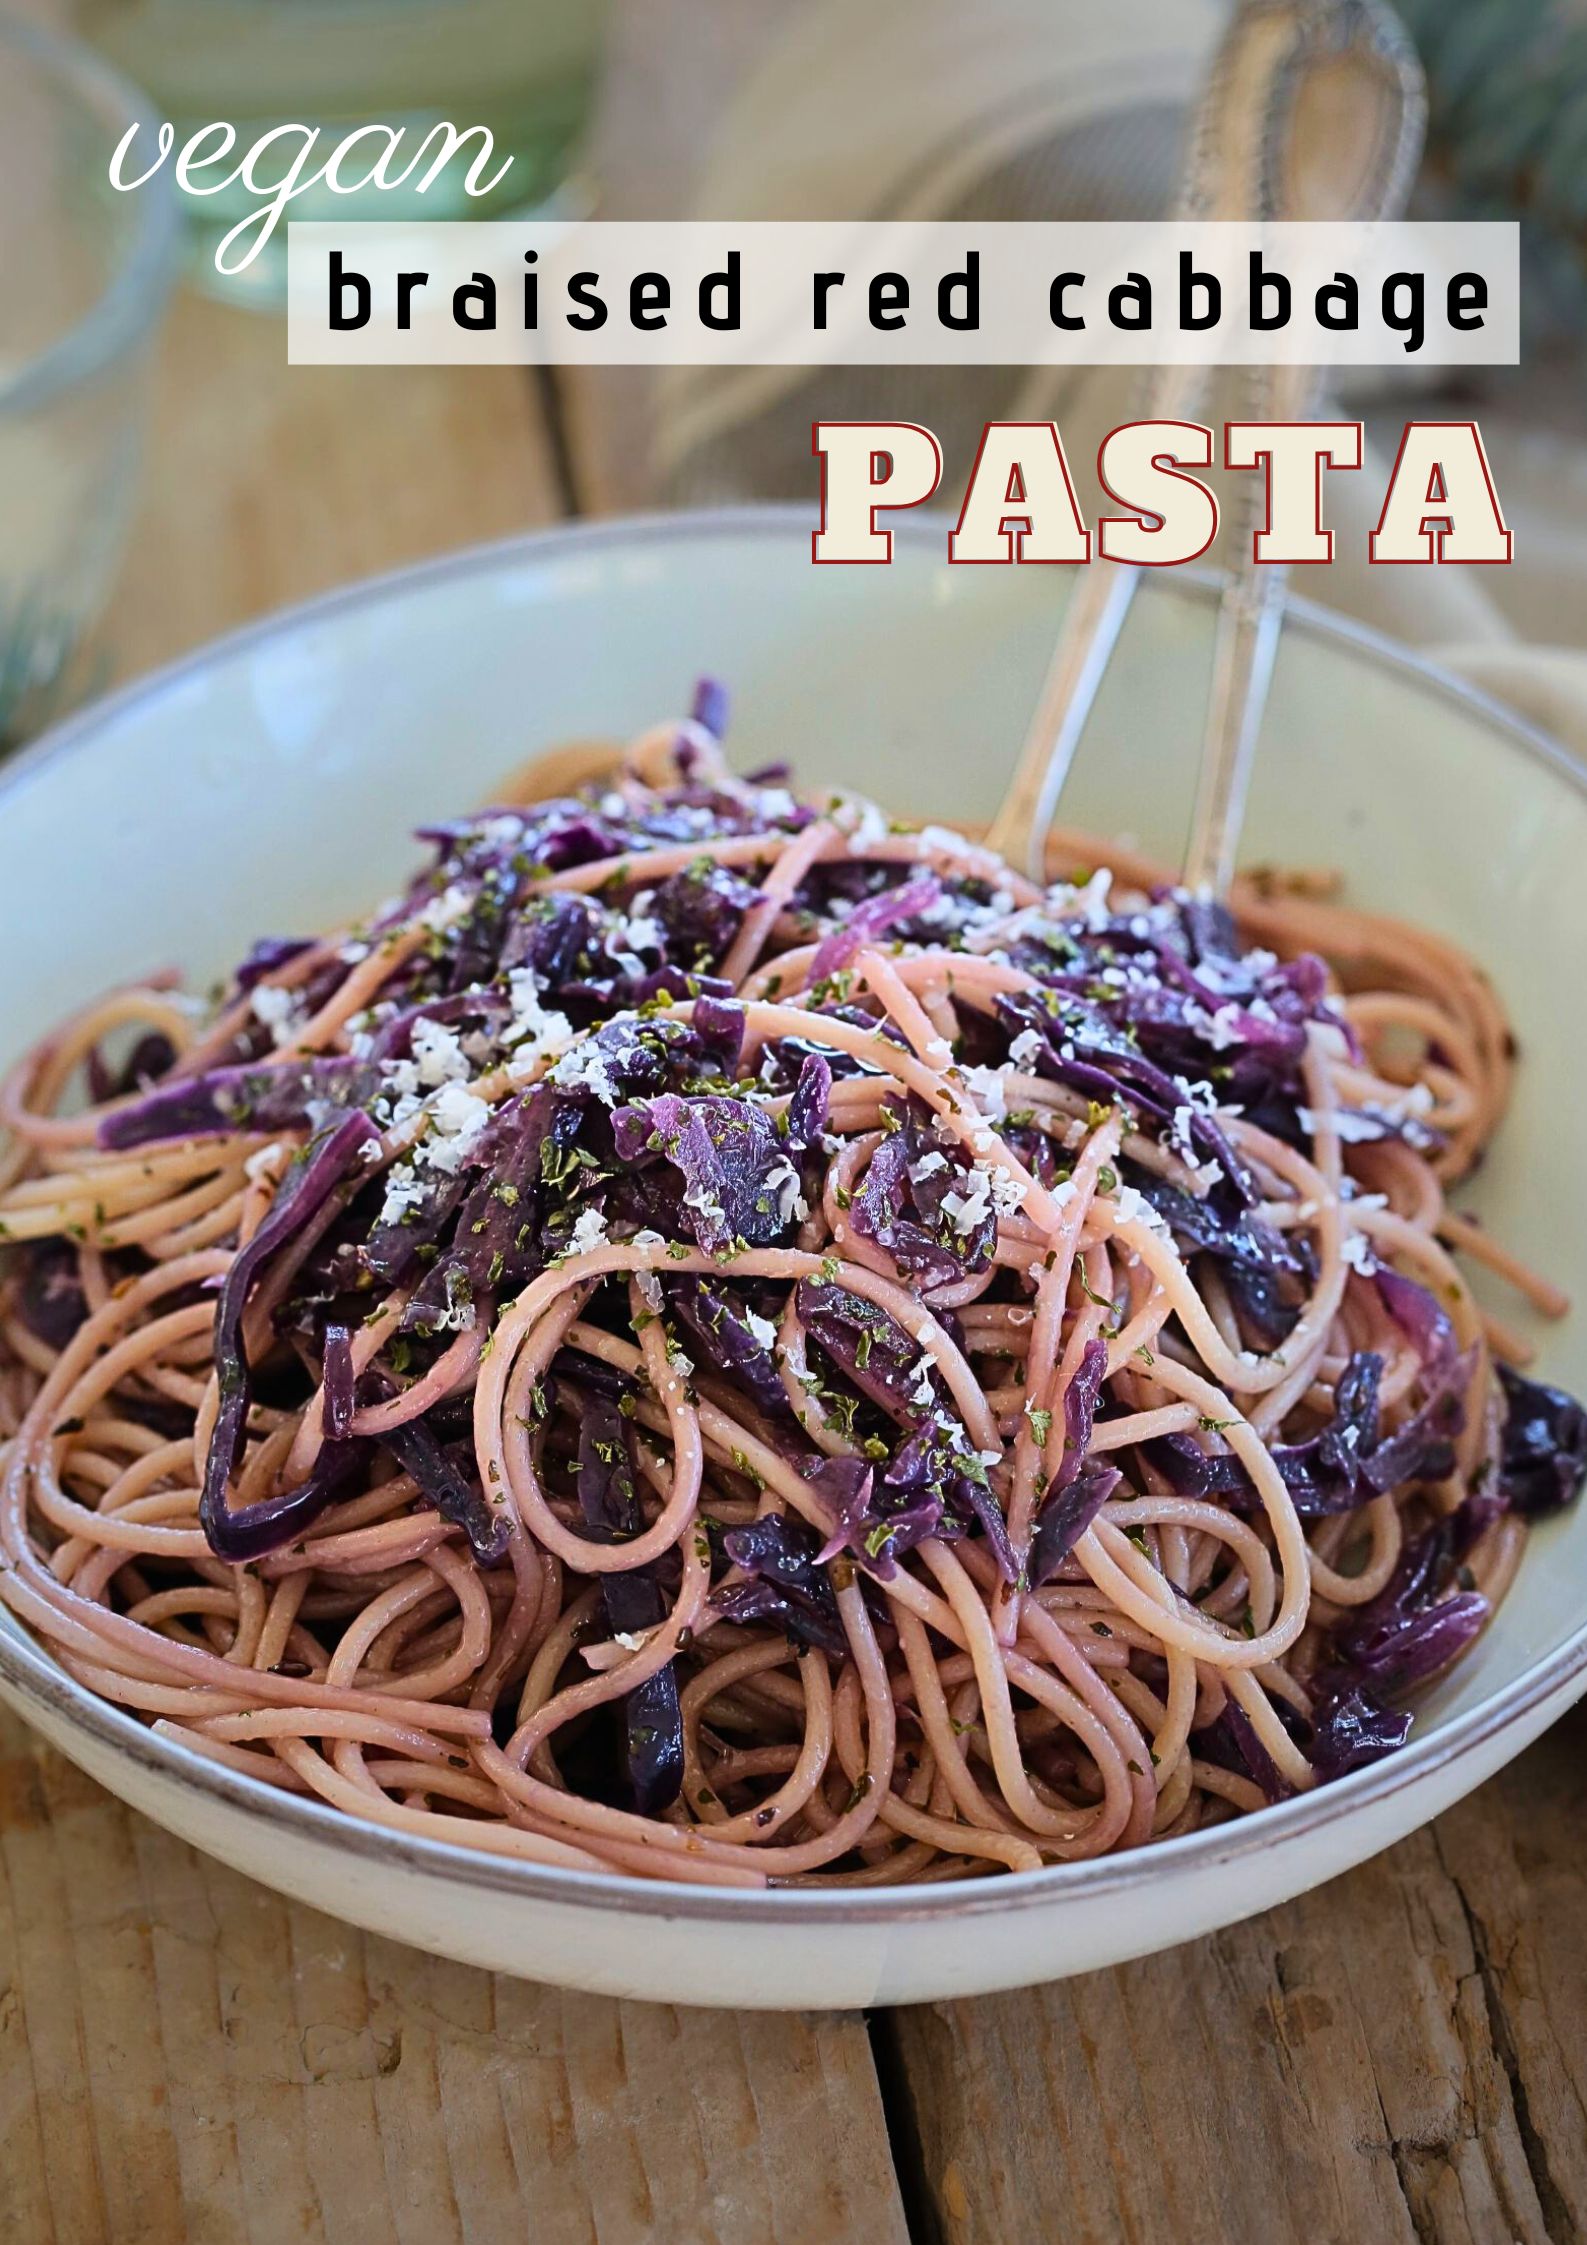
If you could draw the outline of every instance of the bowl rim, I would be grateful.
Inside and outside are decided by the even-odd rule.
[[[59,395],[93,379],[120,358],[141,348],[159,324],[176,266],[180,213],[172,179],[163,167],[130,193],[137,205],[130,239],[96,297],[75,321],[0,383],[0,415],[18,415],[49,406]],[[0,13],[0,52],[9,47],[35,65],[60,93],[111,126],[158,129],[158,119],[141,89],[81,42],[27,20]]]
[[[1382,1762],[1239,1820],[1129,1852],[986,1879],[894,1889],[780,1888],[737,1890],[521,1862],[353,1819],[320,1800],[281,1791],[156,1735],[137,1718],[77,1684],[15,1618],[0,1608],[0,1683],[15,1705],[75,1730],[173,1787],[195,1789],[219,1808],[262,1819],[285,1836],[326,1845],[359,1862],[566,1908],[588,1908],[728,1924],[890,1926],[1133,1894],[1176,1872],[1221,1870],[1269,1847],[1290,1847],[1433,1776],[1576,1684],[1587,1689],[1587,1621],[1500,1690]],[[281,609],[210,642],[82,710],[15,757],[0,774],[0,807],[47,769],[91,744],[99,731],[262,645],[396,597],[526,564],[626,547],[794,537],[809,529],[808,508],[781,504],[646,514],[552,525],[389,571]],[[1332,643],[1476,717],[1585,796],[1587,768],[1558,743],[1490,697],[1363,625],[1296,598],[1286,616],[1306,637]],[[1182,571],[1151,586],[1210,606],[1220,587],[1211,572]],[[938,543],[942,524],[933,516],[904,519],[895,529],[910,548]]]

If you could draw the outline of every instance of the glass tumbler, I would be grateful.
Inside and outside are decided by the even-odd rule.
[[[135,488],[153,342],[176,258],[177,218],[172,194],[158,181],[131,195],[112,190],[108,175],[111,153],[130,124],[144,116],[142,98],[89,51],[34,27],[0,16],[0,749],[9,748],[44,721],[61,699],[72,655],[103,604],[126,536]]]
[[[235,131],[234,153],[183,204],[194,284],[235,300],[280,304],[285,292],[286,220],[445,220],[581,214],[588,200],[578,171],[603,59],[608,0],[75,0],[77,27],[115,66],[140,85],[174,130],[177,151],[205,126],[228,123]],[[475,141],[420,194],[411,185],[365,186],[339,193],[313,179],[340,142],[363,127],[389,126],[404,136],[387,174],[393,178],[442,123],[489,130],[494,150],[475,182],[481,188],[511,159],[501,182],[485,193],[464,190]],[[227,272],[217,268],[214,254],[235,226],[261,208],[260,194],[280,184],[301,154],[301,136],[288,136],[261,154],[250,183],[224,177],[267,132],[286,124],[310,128],[319,135],[286,213],[256,255],[240,260],[246,242],[226,249]],[[368,141],[346,177],[361,180],[374,163]]]

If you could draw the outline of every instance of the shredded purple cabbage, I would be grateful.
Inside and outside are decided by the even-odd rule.
[[[461,1199],[451,1243],[430,1262],[403,1315],[407,1330],[432,1330],[466,1307],[476,1320],[485,1318],[491,1302],[520,1288],[543,1263],[537,1226],[550,1212],[542,1190],[545,1150],[558,1120],[558,1100],[545,1086],[540,1086],[505,1105],[480,1142],[470,1172],[478,1179]]]
[[[86,1068],[89,1095],[95,1104],[100,1104],[149,1090],[175,1064],[176,1052],[169,1038],[161,1032],[148,1032],[138,1038],[120,1067],[110,1066],[97,1044],[88,1054]]]
[[[23,1324],[44,1345],[56,1351],[65,1350],[87,1316],[87,1303],[82,1284],[77,1250],[69,1241],[53,1239],[32,1243],[24,1250],[18,1306]]]
[[[904,1273],[931,1287],[980,1273],[991,1260],[996,1238],[996,1214],[989,1202],[973,1195],[970,1164],[959,1144],[940,1132],[912,1105],[876,1149],[853,1201],[849,1216],[856,1230],[886,1251]]]
[[[892,930],[929,911],[942,897],[942,885],[934,874],[925,873],[913,877],[858,904],[836,930],[819,944],[809,971],[810,984],[817,985],[837,974],[861,949],[886,936]]]
[[[324,1431],[326,1439],[339,1441],[348,1437],[355,1408],[355,1379],[351,1331],[344,1325],[330,1324],[325,1329],[323,1353]]]
[[[200,1522],[216,1555],[235,1562],[255,1558],[292,1540],[322,1512],[354,1467],[353,1444],[325,1444],[311,1480],[297,1489],[238,1508],[227,1507],[227,1487],[240,1454],[251,1397],[250,1371],[242,1347],[242,1322],[252,1288],[273,1257],[320,1213],[378,1137],[365,1115],[356,1112],[337,1123],[324,1138],[311,1144],[298,1175],[287,1183],[253,1238],[238,1252],[226,1274],[216,1313],[214,1356],[220,1406],[210,1444],[200,1505]]]
[[[795,1414],[776,1367],[772,1349],[753,1329],[749,1319],[756,1314],[736,1290],[703,1278],[683,1278],[667,1289],[668,1305],[689,1329],[707,1365],[738,1386],[762,1415],[775,1420],[791,1420]]]
[[[374,1064],[334,1056],[295,1061],[285,1066],[248,1065],[219,1067],[191,1077],[178,1077],[156,1087],[131,1106],[110,1111],[98,1122],[96,1142],[103,1150],[124,1151],[159,1140],[211,1132],[253,1129],[263,1132],[297,1128],[311,1122],[318,1110],[350,1110],[365,1107],[379,1089],[379,1070]]]
[[[874,1470],[861,1459],[837,1455],[810,1461],[800,1469],[831,1518],[831,1531],[816,1557],[823,1565],[847,1548],[863,1556],[862,1533],[870,1508]]]
[[[1329,1782],[1371,1764],[1403,1746],[1409,1736],[1414,1718],[1409,1711],[1388,1707],[1368,1686],[1341,1678],[1314,1703],[1309,1758],[1320,1782]]]
[[[1456,1353],[1455,1331],[1446,1311],[1428,1288],[1385,1265],[1375,1271],[1374,1282],[1385,1308],[1405,1333],[1429,1369],[1444,1366]]]
[[[1122,1477],[1118,1469],[1099,1460],[1084,1465],[1070,1482],[1060,1487],[1056,1480],[1043,1502],[1025,1571],[1030,1588],[1038,1589],[1051,1580],[1120,1485]]]
[[[1222,1712],[1213,1723],[1191,1733],[1192,1746],[1199,1758],[1253,1780],[1271,1804],[1291,1797],[1294,1789],[1284,1778],[1267,1750],[1262,1744],[1247,1714],[1232,1697],[1227,1697]]]
[[[884,1308],[835,1284],[801,1279],[795,1292],[799,1319],[856,1390],[904,1427],[913,1429],[934,1404],[922,1405],[915,1391],[921,1387],[921,1348]],[[935,1397],[934,1377],[927,1373],[925,1392]]]
[[[480,1566],[494,1566],[506,1555],[511,1525],[504,1511],[493,1506],[482,1491],[473,1470],[472,1456],[439,1443],[422,1418],[413,1418],[387,1429],[377,1438],[405,1472],[409,1473],[442,1517],[464,1530]]]
[[[1364,1617],[1335,1641],[1352,1675],[1388,1694],[1403,1691],[1423,1682],[1448,1665],[1472,1642],[1489,1617],[1489,1603],[1480,1593],[1460,1592],[1417,1611],[1398,1610],[1368,1622]]]
[[[1039,1588],[1053,1577],[1123,1480],[1115,1465],[1088,1457],[1094,1418],[1106,1370],[1108,1351],[1106,1342],[1095,1338],[1087,1344],[1064,1394],[1064,1445],[1060,1463],[1041,1502],[1025,1572],[1031,1588]]]
[[[1167,1224],[1177,1247],[1188,1260],[1203,1253],[1216,1265],[1245,1328],[1260,1347],[1271,1350],[1282,1345],[1295,1324],[1309,1271],[1303,1253],[1278,1230],[1259,1221],[1242,1207],[1227,1208],[1223,1194],[1198,1199],[1161,1180],[1149,1179],[1143,1185],[1144,1194]]]
[[[931,1416],[894,1452],[877,1489],[877,1519],[865,1542],[868,1561],[883,1579],[889,1564],[932,1535],[950,1539],[981,1527],[1002,1575],[1009,1583],[1018,1580],[1019,1564],[1011,1546],[1002,1509],[991,1490],[985,1463],[976,1455],[960,1422],[938,1411]]]
[[[745,915],[759,899],[759,891],[731,869],[704,859],[698,866],[671,876],[656,889],[651,914],[661,926],[680,966],[690,973],[707,972],[721,964],[741,928]]]
[[[734,1095],[711,1093],[691,1098],[672,1093],[617,1110],[612,1119],[613,1142],[620,1161],[637,1165],[662,1159],[680,1173],[685,1187],[679,1207],[680,1222],[705,1252],[718,1253],[738,1245],[769,1246],[785,1239],[807,1210],[801,1173],[793,1157],[802,1154],[824,1121],[827,1077],[819,1057],[806,1058],[781,1130],[769,1111]]]
[[[1529,1379],[1501,1362],[1497,1369],[1508,1409],[1501,1440],[1499,1491],[1509,1508],[1530,1519],[1555,1512],[1577,1501],[1587,1477],[1587,1413],[1576,1399],[1553,1387]]]
[[[1336,1385],[1333,1414],[1319,1432],[1303,1443],[1270,1445],[1270,1455],[1302,1519],[1315,1519],[1352,1510],[1410,1481],[1443,1479],[1454,1467],[1453,1443],[1464,1425],[1466,1392],[1473,1366],[1469,1352],[1434,1366],[1422,1404],[1395,1434],[1379,1438],[1377,1400],[1382,1361],[1372,1352],[1356,1352]],[[1251,1509],[1258,1499],[1242,1462],[1230,1452],[1203,1450],[1190,1435],[1168,1435],[1143,1444],[1142,1451],[1175,1495],[1222,1500],[1237,1509]]]
[[[313,946],[311,939],[292,937],[263,937],[256,941],[235,972],[234,982],[238,992],[248,992]]]
[[[729,1563],[750,1580],[740,1586],[730,1584],[713,1591],[713,1608],[725,1619],[741,1622],[774,1619],[797,1641],[840,1656],[847,1650],[847,1640],[828,1573],[818,1558],[822,1540],[802,1522],[790,1515],[769,1513],[751,1523],[728,1529],[721,1539]]]
[[[697,680],[691,710],[692,719],[718,742],[725,737],[731,706],[729,690],[721,680],[706,674]]]
[[[1404,1744],[1413,1718],[1389,1703],[1444,1669],[1467,1649],[1490,1617],[1489,1601],[1473,1590],[1451,1589],[1459,1554],[1468,1542],[1468,1525],[1457,1516],[1442,1519],[1406,1545],[1387,1587],[1334,1631],[1325,1663],[1315,1679],[1310,1759],[1324,1781],[1366,1766]]]
[[[622,1542],[639,1533],[643,1524],[625,1421],[611,1402],[597,1393],[581,1398],[577,1478],[579,1506],[590,1532],[601,1542]],[[643,1815],[658,1815],[679,1795],[684,1771],[683,1735],[675,1661],[670,1660],[624,1699],[628,1774],[635,1808]],[[606,1620],[614,1635],[639,1636],[663,1624],[669,1607],[652,1567],[600,1576]]]

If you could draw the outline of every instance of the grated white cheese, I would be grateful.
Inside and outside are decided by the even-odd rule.
[[[582,1254],[591,1253],[607,1243],[607,1226],[605,1216],[597,1209],[587,1208],[582,1211],[570,1233],[566,1254]]]
[[[277,1048],[288,1043],[305,1018],[296,993],[264,982],[256,987],[251,996],[251,1009],[255,1018],[270,1031],[273,1043]]]
[[[1346,1144],[1374,1142],[1388,1134],[1387,1120],[1368,1112],[1341,1109],[1335,1111],[1332,1120],[1339,1139]],[[1303,1107],[1298,1110],[1299,1123],[1309,1136],[1316,1137],[1321,1130],[1324,1119],[1316,1111]]]
[[[492,1108],[460,1082],[450,1081],[441,1086],[426,1104],[432,1130],[415,1150],[415,1159],[446,1174],[455,1174],[491,1120]]]
[[[1216,1012],[1197,1022],[1206,1040],[1214,1050],[1221,1050],[1241,1044],[1244,1040],[1243,1022],[1248,1010],[1254,1012],[1254,1007],[1248,1009],[1231,1001],[1219,1007]]]
[[[419,916],[420,924],[432,932],[442,932],[457,924],[466,917],[474,902],[473,892],[463,884],[453,884],[427,904]]]
[[[785,1157],[768,1173],[766,1181],[768,1189],[777,1196],[777,1213],[781,1223],[802,1222],[809,1216],[809,1206],[803,1195],[800,1176],[792,1162]]]
[[[1089,932],[1100,932],[1105,928],[1109,917],[1108,900],[1112,882],[1112,870],[1103,866],[1097,870],[1085,887],[1076,894],[1075,905]]]
[[[838,798],[833,807],[833,820],[846,835],[852,849],[861,854],[867,849],[887,840],[889,831],[887,821],[876,805],[857,795]]]
[[[965,1236],[977,1229],[989,1213],[999,1216],[1013,1213],[1023,1206],[1028,1188],[1026,1184],[1003,1169],[976,1163],[967,1174],[964,1191],[953,1190],[943,1195],[941,1206],[960,1235]]]
[[[1169,1227],[1158,1211],[1135,1187],[1121,1183],[1115,1191],[1114,1204],[1118,1221],[1143,1223],[1152,1229],[1166,1233]]]
[[[607,1055],[593,1039],[574,1046],[557,1063],[551,1073],[551,1080],[561,1088],[584,1088],[590,1090],[606,1106],[615,1108],[622,1095]]]
[[[703,1183],[690,1186],[683,1196],[683,1206],[704,1217],[712,1226],[725,1228],[727,1223],[726,1213],[719,1199]]]
[[[1002,1121],[1007,1115],[1006,1089],[1002,1072],[997,1068],[985,1066],[973,1066],[963,1071],[966,1083],[975,1096],[990,1121]]]
[[[1365,1233],[1353,1231],[1346,1236],[1341,1249],[1342,1259],[1347,1266],[1363,1275],[1370,1275],[1378,1268],[1378,1260]]]
[[[1004,863],[992,851],[972,842],[960,832],[935,824],[928,824],[920,829],[919,840],[924,847],[954,856],[966,864],[976,868],[983,868],[994,877],[1007,872]]]
[[[1045,1049],[1045,1040],[1035,1029],[1025,1029],[1012,1041],[1009,1054],[1010,1061],[1016,1068],[1026,1071],[1034,1067]]]
[[[1001,1168],[990,1171],[993,1204],[999,1215],[1015,1213],[1024,1206],[1029,1190],[1028,1182]]]
[[[1207,1189],[1220,1182],[1224,1175],[1222,1165],[1210,1157],[1203,1159],[1194,1137],[1194,1124],[1197,1113],[1210,1111],[1210,1104],[1204,1108],[1198,1102],[1178,1105],[1174,1111],[1166,1142],[1180,1159],[1198,1184]],[[1182,1085],[1181,1089],[1194,1093],[1199,1089],[1210,1091],[1211,1086]]]
[[[514,968],[507,976],[512,1013],[500,1040],[513,1055],[509,1071],[516,1077],[528,1072],[544,1053],[572,1043],[575,1031],[564,1013],[543,1007],[541,981],[531,968]]]
[[[433,1090],[447,1083],[467,1081],[471,1071],[458,1034],[446,1025],[423,1017],[413,1027],[410,1042],[412,1061],[419,1086]]]
[[[410,1162],[396,1165],[388,1174],[384,1198],[380,1213],[380,1223],[387,1225],[400,1223],[412,1209],[421,1204],[425,1196],[425,1190]]]

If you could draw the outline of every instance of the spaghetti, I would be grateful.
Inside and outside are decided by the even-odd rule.
[[[362,929],[257,947],[209,1013],[162,983],[114,992],[44,1042],[5,1086],[0,1211],[11,1267],[0,1302],[0,1595],[78,1681],[211,1760],[381,1824],[539,1863],[744,1886],[770,1879],[872,1885],[1039,1868],[1190,1832],[1366,1764],[1406,1738],[1404,1695],[1463,1655],[1514,1573],[1529,1517],[1571,1501],[1587,1467],[1582,1410],[1519,1372],[1520,1344],[1479,1310],[1455,1257],[1477,1257],[1553,1315],[1566,1304],[1443,1202],[1499,1121],[1512,1059],[1503,1017],[1481,976],[1438,939],[1332,905],[1305,883],[1245,882],[1231,913],[1088,841],[1085,872],[1041,890],[956,833],[891,825],[857,798],[812,805],[722,763],[720,692],[703,688],[691,721],[646,735],[604,784],[429,831],[435,865]]]

